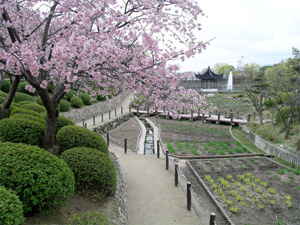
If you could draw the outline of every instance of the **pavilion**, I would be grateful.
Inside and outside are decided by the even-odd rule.
[[[223,75],[219,75],[215,73],[211,70],[209,66],[208,65],[208,69],[201,73],[195,73],[195,77],[200,80],[200,87],[203,89],[217,89],[218,87],[218,80],[222,81],[223,77]]]

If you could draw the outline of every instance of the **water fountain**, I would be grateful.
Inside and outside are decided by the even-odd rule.
[[[228,76],[227,86],[227,90],[229,91],[233,90],[233,79],[232,72],[231,70]]]

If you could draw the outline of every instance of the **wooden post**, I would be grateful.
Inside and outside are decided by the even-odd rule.
[[[155,116],[157,119],[158,115],[157,106],[156,108],[155,106]]]
[[[95,127],[95,116],[93,116],[93,124]]]
[[[220,116],[221,112],[219,110],[218,114],[218,118],[217,123],[219,126],[220,122]]]
[[[209,225],[215,225],[216,214],[215,213],[211,213],[210,216],[210,218]]]
[[[232,109],[230,107],[230,113],[232,113]]]
[[[202,113],[203,124],[204,123],[206,122],[205,116],[205,113]]]
[[[237,119],[239,119],[239,109],[237,112]]]
[[[168,111],[167,119],[170,119],[170,112]]]
[[[227,116],[227,110],[225,110],[224,115],[225,119]]]
[[[191,211],[191,189],[190,191],[191,187],[191,182],[187,182],[187,210],[190,211]]]
[[[102,123],[104,120],[104,114],[102,112],[101,117]]]
[[[87,124],[86,122],[84,127],[87,128]]]
[[[255,119],[256,113],[254,110],[253,115],[253,119]]]
[[[247,117],[247,124],[251,123],[250,122],[251,114],[248,114]]]
[[[115,118],[117,115],[117,109],[115,107]]]
[[[131,112],[131,111],[132,106],[130,102],[129,107],[129,112]]]
[[[149,117],[149,107],[147,107],[147,117]]]
[[[157,158],[160,158],[160,142],[161,141],[157,140]]]
[[[109,119],[111,119],[111,111],[109,109]]]
[[[230,126],[233,126],[233,113],[231,111],[230,116]]]
[[[209,117],[211,117],[211,111],[209,111]]]
[[[121,114],[123,114],[123,106],[121,106]]]
[[[170,169],[169,168],[169,152],[167,149],[166,154],[166,170]]]
[[[85,121],[86,120],[82,119],[82,126],[85,127]]]
[[[218,110],[216,108],[215,113],[217,116],[218,114]]]
[[[137,115],[139,118],[139,108],[137,108]]]
[[[124,153],[127,154],[127,139],[124,139]]]
[[[200,120],[200,107],[198,110],[198,120]]]
[[[191,121],[193,121],[193,110],[191,110]]]
[[[107,133],[107,146],[109,146],[109,133]]]
[[[175,163],[175,186],[178,187],[178,163]]]

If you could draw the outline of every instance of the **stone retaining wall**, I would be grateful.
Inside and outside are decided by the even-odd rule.
[[[121,102],[125,100],[126,97],[130,95],[130,91],[128,90],[123,92],[109,101],[101,102],[90,106],[72,110],[71,111],[60,113],[63,115],[67,117],[76,123],[77,122],[82,121],[82,119],[86,119],[91,118],[94,116],[100,115],[101,113],[105,113],[116,108],[116,107],[120,105]]]
[[[112,225],[127,225],[128,223],[128,207],[127,188],[126,183],[121,169],[120,164],[118,159],[114,153],[110,152],[110,157],[113,162],[116,169],[117,179],[117,185],[116,190],[114,196],[114,201],[112,215],[113,213],[113,219],[114,220],[110,221]]]
[[[251,141],[256,146],[260,149],[267,154],[275,155],[276,156],[296,166],[300,166],[300,156],[283,150],[264,140],[260,137],[251,131],[247,130],[242,126],[240,126],[240,130],[244,133],[245,138]]]

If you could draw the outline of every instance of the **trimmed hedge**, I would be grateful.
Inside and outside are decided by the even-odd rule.
[[[22,82],[20,82],[18,86],[19,91],[23,93],[35,96],[39,94],[38,93],[35,89],[35,92],[29,92],[29,91],[25,89],[26,85],[28,85],[30,84],[26,81]]]
[[[39,122],[28,119],[22,118],[9,118],[1,120],[0,121],[0,141],[5,142],[7,141],[17,143],[23,143],[40,146],[42,145],[43,133],[44,133],[45,125],[44,125]]]
[[[70,125],[62,128],[57,132],[56,139],[60,147],[61,152],[68,149],[76,147],[81,147],[94,148],[106,154],[108,154],[108,148],[106,142],[102,136],[86,128],[77,126],[75,125]]]
[[[16,92],[14,98],[14,102],[18,103],[22,101],[26,101],[35,102],[34,98],[33,97],[29,95],[24,93]]]
[[[0,185],[0,224],[8,224],[17,225],[22,224],[25,222],[25,218],[23,214],[23,205],[18,196],[12,191]]]
[[[74,191],[74,183],[75,185],[74,175],[65,162],[45,150],[38,147],[24,144],[6,143],[0,143],[0,167],[1,175],[0,184],[15,191],[22,201],[24,213],[29,213],[44,212],[53,207],[63,206]]]
[[[90,95],[89,95],[85,93],[84,93],[80,95],[80,97],[83,101],[84,105],[92,105],[91,99]]]
[[[57,123],[56,132],[62,128],[69,125],[76,125],[72,120],[64,116],[61,115],[57,117]]]
[[[36,103],[42,106],[44,106],[44,104],[41,98],[39,97],[36,99]]]
[[[1,91],[6,92],[4,93],[8,93],[10,89],[10,81],[8,80],[4,80],[1,86]]]
[[[116,172],[113,163],[107,154],[103,153],[96,149],[90,148],[78,147],[67,150],[62,154],[61,158],[68,164],[69,168],[73,171],[75,179],[75,185],[77,190],[88,190],[99,194],[104,197],[110,195],[115,191],[116,185]]]
[[[46,112],[46,108],[45,107],[35,103],[30,103],[32,104],[26,104],[21,107],[24,109],[26,109],[35,111],[39,113]]]
[[[39,116],[29,115],[31,114],[27,114],[17,113],[19,114],[15,114],[9,117],[12,119],[16,118],[20,118],[27,119],[41,123],[43,125],[45,125],[46,122],[44,118]]]
[[[0,96],[0,104],[1,104],[7,99],[5,97]]]
[[[10,112],[14,110],[15,109],[19,109],[21,106],[17,103],[12,102],[12,103],[9,109],[10,111]],[[1,117],[1,113],[3,104],[0,104],[0,115]]]
[[[1,97],[5,97],[6,98],[8,94],[0,90],[0,95]]]
[[[21,108],[15,108],[15,109],[11,111],[10,116],[14,115],[15,114],[27,114],[32,115],[34,116],[43,118],[43,116],[39,113],[35,111],[27,109]]]
[[[70,111],[71,105],[67,100],[63,100],[63,98],[60,102],[58,107],[59,111],[63,112]]]
[[[71,101],[71,105],[76,108],[80,108],[84,106],[83,101],[81,98],[76,97],[72,97],[70,103]]]
[[[69,91],[66,95],[68,101],[71,101],[72,97],[76,96],[77,94],[77,92],[73,90]]]
[[[81,224],[96,225],[110,225],[110,223],[101,213],[97,212],[86,212],[84,213],[77,214],[73,214],[73,216],[68,219],[68,225],[77,225]]]

